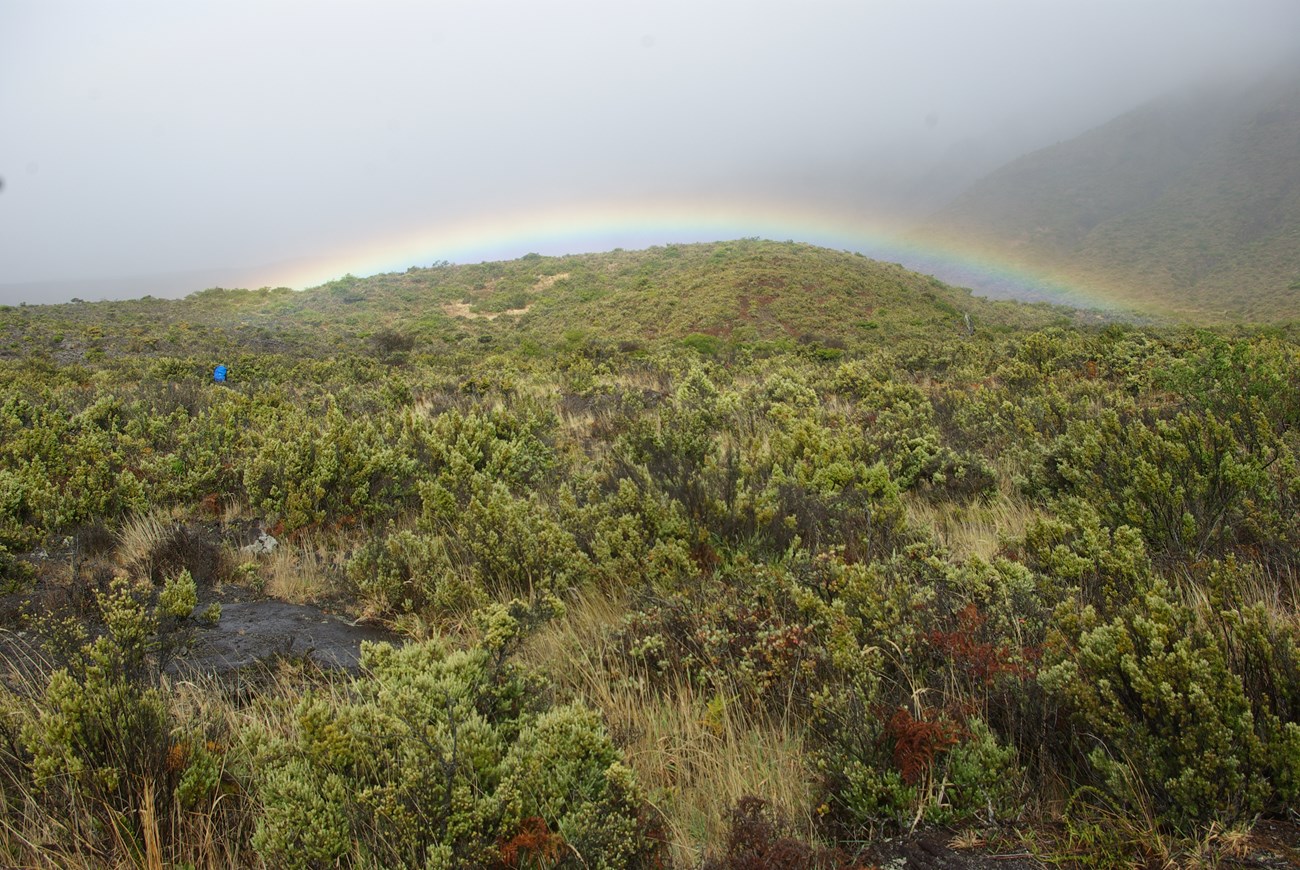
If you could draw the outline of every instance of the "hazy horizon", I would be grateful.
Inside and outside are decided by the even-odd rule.
[[[664,3],[618,6],[595,3],[341,3],[237,2],[198,7],[160,2],[82,3],[0,1],[0,303],[53,302],[103,293],[185,295],[200,281],[256,286],[462,259],[577,252],[746,234],[749,227],[796,234],[852,224],[873,232],[902,231],[981,176],[1016,156],[1073,136],[1174,89],[1226,75],[1251,76],[1300,57],[1300,5],[1290,0],[1219,2],[1068,2]],[[856,245],[850,231],[825,236]]]

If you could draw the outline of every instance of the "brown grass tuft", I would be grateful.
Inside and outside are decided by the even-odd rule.
[[[663,814],[674,866],[698,866],[707,844],[723,842],[729,828],[731,811],[743,797],[756,797],[783,817],[791,837],[813,842],[817,823],[812,815],[814,776],[807,766],[801,730],[781,714],[764,721],[754,721],[734,699],[711,697],[684,680],[660,692],[634,674],[612,673],[605,665],[606,632],[625,611],[621,601],[600,597],[579,598],[571,604],[565,617],[541,628],[523,653],[526,660],[549,675],[561,691],[578,695],[602,713],[610,731],[655,807]]]

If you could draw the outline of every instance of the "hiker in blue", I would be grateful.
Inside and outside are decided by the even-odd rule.
[[[223,365],[217,365],[214,370],[213,378],[215,382],[220,383],[226,382],[227,374],[227,367]]]

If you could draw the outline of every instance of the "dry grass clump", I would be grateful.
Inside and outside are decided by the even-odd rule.
[[[806,841],[816,841],[815,820],[812,815],[814,779],[799,729],[785,717],[777,715],[766,721],[755,721],[736,700],[712,696],[683,679],[659,690],[633,675],[611,673],[605,665],[606,633],[627,610],[621,602],[605,597],[577,597],[564,616],[541,627],[522,653],[524,660],[546,673],[561,691],[573,693],[602,713],[609,729],[654,805],[663,815],[670,838],[674,866],[698,866],[707,846],[725,841],[733,810],[742,799],[756,797],[777,810],[785,821],[790,834]]]
[[[176,523],[180,515],[176,510],[157,509],[144,513],[131,516],[122,523],[118,536],[117,554],[123,565],[138,565],[147,563],[151,553],[162,543]]]
[[[317,600],[325,594],[330,586],[320,555],[314,547],[281,545],[275,552],[267,557],[264,569],[265,580],[263,590],[269,597],[290,603],[304,604]]]
[[[936,503],[914,494],[908,494],[904,499],[908,524],[914,528],[932,530],[938,541],[951,551],[954,557],[960,560],[975,555],[987,561],[993,558],[1006,540],[1020,537],[1031,523],[1042,517],[1042,512],[1016,497],[1002,494],[989,503],[975,502],[964,504],[949,502]]]
[[[814,820],[810,813],[813,785],[800,733],[788,723],[759,723],[748,721],[738,705],[705,698],[688,683],[678,683],[661,695],[632,687],[612,687],[604,697],[588,699],[602,712],[639,777],[652,795],[660,795],[658,807],[668,820],[674,855],[681,867],[697,863],[706,846],[725,840],[729,812],[743,798],[756,796],[782,811],[795,835],[803,841],[816,839]]]
[[[124,568],[147,577],[156,585],[187,569],[197,584],[205,589],[220,582],[227,568],[227,560],[222,547],[199,529],[176,520],[173,512],[154,511],[127,519],[119,535],[118,562]]]
[[[289,603],[299,604],[316,602],[334,595],[339,591],[339,578],[343,577],[346,555],[352,548],[337,533],[298,534],[293,541],[282,541],[273,553],[261,558],[259,573],[263,580],[263,591],[270,597]]]

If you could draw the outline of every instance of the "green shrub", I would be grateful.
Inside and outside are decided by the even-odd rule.
[[[400,507],[414,500],[417,467],[414,458],[402,452],[391,443],[392,435],[378,422],[365,417],[349,418],[331,400],[319,418],[296,414],[282,423],[280,432],[269,435],[244,467],[243,484],[254,507],[291,529],[345,519],[382,518],[394,515]]]
[[[1103,620],[1092,607],[1068,607],[1058,618],[1060,634],[1050,646],[1040,680],[1049,693],[1062,699],[1077,725],[1069,735],[1070,750],[1086,757],[1091,778],[1116,804],[1135,810],[1151,805],[1159,816],[1184,831],[1198,824],[1227,823],[1250,816],[1277,802],[1266,756],[1240,677],[1231,671],[1219,641],[1204,629],[1164,582],[1157,581],[1149,591],[1132,599],[1112,620]]]
[[[938,823],[999,822],[1018,816],[1032,783],[1034,759],[1048,713],[1034,688],[1040,648],[1048,616],[1033,575],[1020,564],[999,557],[988,562],[974,557],[957,565],[935,545],[920,543],[868,565],[837,565],[833,559],[817,561],[801,579],[830,602],[821,639],[837,664],[814,699],[812,724],[819,767],[823,770],[828,822],[845,836],[856,837],[864,830],[897,829],[924,819]]]
[[[1131,526],[1121,525],[1112,529],[1103,525],[1097,510],[1088,503],[1074,498],[1058,502],[1056,515],[1031,522],[1021,539],[1010,544],[1014,554],[1037,575],[1044,597],[1050,601],[1073,597],[1096,608],[1104,615],[1109,615],[1151,586],[1154,573],[1141,532]]]
[[[759,715],[774,718],[808,711],[814,695],[831,678],[831,656],[822,639],[831,632],[824,622],[834,616],[795,587],[785,572],[741,559],[719,566],[714,577],[697,581],[692,587],[664,595],[648,589],[634,602],[613,635],[621,673],[633,673],[661,690],[688,681]]]
[[[825,771],[832,822],[849,831],[907,828],[919,821],[949,825],[978,822],[990,825],[1019,817],[1023,812],[1027,778],[1018,763],[1015,747],[1003,745],[981,719],[972,716],[963,726],[945,718],[916,718],[901,708],[888,717],[857,728],[822,751],[821,765]]]
[[[19,702],[21,762],[31,792],[48,801],[47,806],[78,842],[96,843],[112,828],[142,837],[141,812],[148,799],[165,831],[175,818],[170,811],[175,801],[192,802],[215,785],[205,771],[191,769],[189,755],[176,749],[194,740],[186,734],[201,731],[203,722],[177,722],[160,679],[162,667],[195,622],[196,588],[185,571],[158,590],[148,582],[116,578],[110,590],[97,596],[104,632],[74,649],[67,666],[51,673],[43,693],[26,704]],[[16,699],[8,698],[11,711]]]
[[[624,765],[606,733],[598,714],[578,704],[551,708],[522,730],[503,760],[500,792],[507,830],[518,828],[527,818],[543,818],[587,866],[613,868],[636,866],[649,850],[638,804],[638,791],[632,770]]]
[[[1275,552],[1283,565],[1290,565],[1300,534],[1294,516],[1294,474],[1289,448],[1279,441],[1261,415],[1231,420],[1183,412],[1167,420],[1128,419],[1109,411],[1095,420],[1076,420],[1054,446],[1048,460],[1048,473],[1055,490],[1085,498],[1112,529],[1127,524],[1141,531],[1152,555],[1161,563],[1185,563],[1223,555],[1246,546]],[[1288,475],[1279,481],[1275,476],[1279,471]]]
[[[561,490],[557,518],[565,528],[571,529],[579,546],[590,559],[592,575],[603,590],[650,587],[666,591],[679,588],[696,569],[689,556],[690,531],[677,504],[655,496],[648,482],[622,476],[613,484],[595,476],[573,483]]]
[[[7,594],[19,591],[31,580],[35,573],[31,565],[20,559],[14,558],[4,544],[0,543],[0,594]]]
[[[482,603],[483,590],[465,577],[463,572],[452,560],[442,539],[429,534],[408,530],[390,531],[382,537],[372,538],[355,551],[347,563],[345,570],[361,595],[384,613],[418,613],[428,610],[440,614],[455,614]]]
[[[353,860],[383,866],[451,867],[492,863],[505,843],[533,818],[540,818],[594,866],[631,867],[652,855],[635,784],[596,716],[578,705],[548,707],[542,685],[505,662],[511,648],[530,621],[531,609],[521,606],[494,608],[484,616],[484,644],[450,653],[439,641],[396,647],[365,644],[362,657],[363,674],[332,695],[310,694],[297,706],[291,730],[283,740],[262,741],[256,786],[262,809],[253,843],[265,860],[278,866],[303,867]]]

